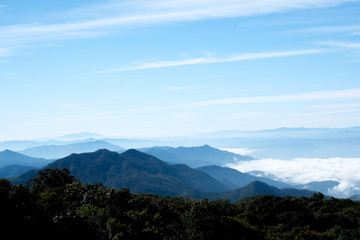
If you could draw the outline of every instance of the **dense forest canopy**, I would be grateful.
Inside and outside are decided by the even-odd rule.
[[[39,172],[38,176],[25,185],[14,185],[4,179],[0,180],[1,217],[2,235],[14,239],[150,239],[253,239],[327,239],[360,239],[360,203],[345,199],[325,199],[321,193],[315,194],[310,198],[286,197],[278,197],[266,195],[241,199],[232,204],[229,200],[216,200],[210,201],[206,199],[198,200],[180,197],[160,196],[153,194],[132,194],[127,188],[117,189],[104,187],[101,183],[84,185],[66,169],[46,169]]]

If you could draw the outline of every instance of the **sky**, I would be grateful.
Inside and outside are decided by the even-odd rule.
[[[329,127],[334,128],[359,126],[360,116],[360,1],[342,0],[275,0],[131,0],[111,1],[89,0],[68,1],[22,0],[0,0],[0,140],[43,138],[77,132],[94,132],[107,136],[136,137],[186,136],[192,134],[228,130],[253,130],[286,127]]]

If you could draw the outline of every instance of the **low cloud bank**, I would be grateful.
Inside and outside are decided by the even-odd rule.
[[[333,180],[341,183],[337,186],[328,190],[327,194],[338,197],[348,197],[355,194],[360,194],[360,158],[330,158],[326,159],[318,158],[297,158],[290,160],[270,159],[266,159],[238,162],[234,164],[230,164],[227,166],[236,169],[242,172],[258,171],[262,171],[269,175],[276,176],[277,180],[293,184],[305,184],[314,181],[318,181]]]

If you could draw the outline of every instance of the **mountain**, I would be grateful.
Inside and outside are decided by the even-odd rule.
[[[81,132],[79,133],[73,133],[60,136],[54,138],[51,140],[61,141],[65,141],[67,142],[72,141],[76,141],[90,139],[101,139],[105,137],[101,135],[96,133]]]
[[[348,198],[354,201],[360,201],[360,195],[351,195],[353,196],[350,197]]]
[[[133,149],[127,151],[121,154],[102,149],[92,153],[74,154],[56,161],[46,166],[45,168],[67,168],[74,176],[78,178],[84,183],[102,183],[106,186],[115,188],[128,187],[132,192],[139,193],[144,192],[153,193],[161,195],[170,195],[174,196],[178,195],[185,196],[199,197],[203,196],[203,192],[207,192],[212,191],[217,192],[229,190],[228,188],[213,178],[202,172],[191,168],[185,165],[170,165],[152,156]],[[30,171],[20,176],[13,181],[16,183],[24,183],[36,176],[36,171]]]
[[[102,183],[106,186],[116,188],[128,187],[132,193],[152,193],[160,195],[181,196],[185,196],[193,198],[205,198],[212,199],[227,198],[233,201],[246,197],[257,195],[294,196],[303,196],[310,197],[314,192],[289,188],[281,189],[271,186],[259,181],[254,181],[243,187],[230,191],[228,187],[205,173],[183,164],[179,164],[171,165],[145,153],[132,149],[128,150],[121,154],[103,149],[92,153],[74,154],[55,161],[44,168],[67,168],[73,175],[81,180],[85,184]],[[37,176],[36,170],[31,170],[14,179],[12,183],[24,183]]]
[[[19,176],[19,175],[29,171],[30,170],[34,169],[35,167],[28,166],[24,166],[18,165],[14,164],[16,165],[11,165],[0,168],[0,178],[13,178]]]
[[[35,147],[26,149],[20,152],[29,156],[37,157],[41,157],[51,159],[58,159],[69,155],[75,153],[92,152],[101,149],[107,149],[113,151],[125,151],[122,147],[117,146],[101,140],[97,140],[93,141],[87,141],[79,143],[68,144],[64,145],[48,145]]]
[[[295,186],[295,187],[300,189],[304,189],[308,190],[321,192],[325,194],[329,194],[329,189],[332,189],[340,184],[339,182],[335,181],[313,181],[315,182],[310,182],[306,184]]]
[[[24,154],[19,153],[8,150],[3,150],[5,151],[0,152],[0,167],[3,167],[11,165],[20,165],[25,166],[38,167],[39,168],[44,166],[50,162],[49,160],[42,158],[36,158],[24,155]]]
[[[286,159],[299,158],[319,158],[342,157],[358,157],[360,154],[360,150],[358,147],[360,143],[360,127],[351,127],[349,128],[286,128],[272,129],[257,131],[224,131],[213,133],[198,135],[195,142],[191,142],[198,144],[202,142],[221,148],[245,148],[255,151],[250,155],[257,159],[268,158]]]
[[[256,181],[260,181],[272,186],[279,188],[289,188],[294,186],[285,183],[273,180],[269,178],[262,177],[258,177],[245,173],[236,170],[231,168],[223,167],[213,165],[211,166],[207,166],[196,168],[196,169],[206,173],[227,186],[232,189],[239,188],[243,187],[252,182]]]
[[[233,163],[237,161],[249,160],[253,160],[253,157],[239,155],[231,152],[219,150],[208,145],[204,145],[199,147],[180,147],[176,148],[170,147],[161,147],[143,148],[138,150],[154,156],[164,161],[171,163],[182,163],[187,165],[191,167],[198,167],[210,165],[224,165],[228,163]]]
[[[279,189],[275,187],[270,186],[262,182],[258,181],[255,181],[251,183],[242,188],[237,189],[230,191],[225,192],[218,194],[218,198],[225,198],[229,199],[233,202],[234,202],[242,198],[255,196],[258,195],[270,195],[283,197],[287,196],[306,197],[310,197],[316,192],[306,190],[290,189]]]

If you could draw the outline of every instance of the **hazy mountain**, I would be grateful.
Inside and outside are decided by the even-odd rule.
[[[224,131],[213,133],[199,135],[196,139],[197,144],[204,142],[218,148],[246,148],[252,150],[256,150],[250,155],[256,158],[270,158],[289,159],[302,157],[307,158],[351,157],[360,157],[360,148],[357,147],[360,145],[360,127],[353,127],[351,128],[283,128],[258,131]]]
[[[335,181],[317,181],[313,182],[310,182],[306,184],[294,186],[297,188],[305,189],[308,190],[321,192],[325,194],[329,194],[329,189],[331,189],[340,184],[339,182]]]
[[[54,138],[30,141],[4,141],[0,142],[0,150],[9,149],[16,151],[39,146],[48,145],[62,145],[82,141],[87,141],[90,139],[101,139],[109,143],[127,148],[141,148],[149,146],[168,146],[172,147],[183,146],[198,146],[208,144],[217,148],[238,148],[254,150],[251,156],[258,159],[265,158],[270,158],[289,159],[302,157],[307,158],[352,157],[360,157],[360,127],[352,127],[350,128],[286,128],[272,129],[257,131],[242,131],[232,130],[201,134],[185,137],[173,137],[144,139],[108,138],[104,138],[100,135],[95,133],[77,133]],[[217,163],[209,163],[205,165],[213,164],[220,165]]]
[[[14,165],[10,165],[8,166],[7,166],[0,168],[0,178],[13,178],[19,176],[19,175],[29,171],[29,170],[36,169],[35,167],[28,166]]]
[[[96,133],[80,132],[82,133],[73,133],[60,136],[53,138],[52,139],[52,140],[61,141],[69,142],[70,141],[76,141],[90,139],[102,139],[105,137],[101,135]]]
[[[43,158],[36,158],[24,155],[24,154],[19,153],[8,150],[3,150],[5,151],[0,152],[0,167],[3,167],[11,165],[20,165],[25,166],[38,167],[39,168],[44,166],[50,162],[51,161]]]
[[[360,195],[351,195],[353,196],[350,197],[348,198],[354,201],[360,201]]]
[[[207,166],[198,168],[196,169],[206,173],[222,183],[233,189],[243,187],[248,184],[255,181],[260,181],[265,183],[271,186],[274,186],[278,188],[287,188],[294,187],[290,185],[285,183],[273,180],[269,178],[262,177],[258,177],[245,173],[243,173],[234,169],[225,167],[215,166],[217,165],[213,165],[211,166]]]
[[[64,145],[48,145],[31,148],[26,149],[20,152],[29,156],[37,157],[41,157],[51,159],[58,159],[69,155],[73,153],[77,153],[92,152],[101,149],[107,149],[113,151],[125,151],[122,147],[115,145],[109,143],[101,140],[95,141],[85,141],[80,143],[76,143]]]
[[[223,151],[212,147],[208,145],[204,145],[199,147],[180,147],[176,148],[170,147],[161,147],[143,148],[138,150],[154,156],[164,161],[171,163],[183,163],[188,165],[191,167],[198,167],[210,165],[224,165],[228,163],[233,163],[237,161],[249,160],[253,160],[253,158],[248,156],[244,156],[233,153],[227,151]]]
[[[129,150],[121,154],[105,150],[99,150],[93,153],[73,154],[65,158],[60,159],[46,166],[46,168],[67,168],[74,176],[78,178],[84,183],[102,183],[106,186],[117,188],[127,187],[133,192],[137,193],[144,192],[155,193],[161,195],[201,196],[201,192],[213,191],[218,192],[228,190],[228,188],[208,175],[200,171],[191,168],[185,165],[170,165],[152,156],[136,150]],[[36,176],[36,172],[32,171],[20,176],[15,182],[22,183],[26,182]]]
[[[231,191],[225,192],[218,194],[218,198],[225,198],[229,199],[234,202],[235,201],[242,198],[249,197],[257,195],[270,195],[283,197],[286,196],[309,197],[311,197],[315,192],[307,190],[290,189],[279,189],[275,187],[271,186],[259,181],[255,181],[251,183],[242,188],[236,189]]]

